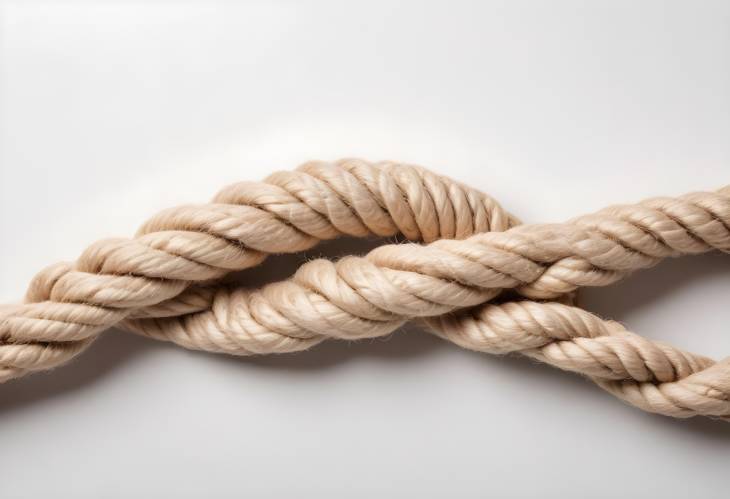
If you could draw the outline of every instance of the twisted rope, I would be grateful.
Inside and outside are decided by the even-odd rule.
[[[261,183],[242,182],[223,189],[210,204],[183,206],[163,211],[144,224],[133,239],[110,239],[91,244],[75,263],[60,263],[46,268],[34,277],[25,296],[25,303],[0,309],[0,381],[60,365],[84,350],[99,333],[130,316],[179,316],[207,308],[213,290],[204,286],[185,291],[194,282],[210,283],[232,271],[256,266],[272,253],[292,253],[309,249],[321,241],[345,235],[359,237],[370,235],[385,237],[403,234],[406,238],[428,242],[441,238],[464,238],[478,232],[506,229],[517,222],[487,195],[418,167],[388,163],[371,164],[356,160],[344,160],[334,164],[312,162],[301,166],[296,172],[277,172]]]
[[[644,410],[677,417],[703,415],[730,419],[730,361],[716,362],[628,332],[623,327],[559,301],[582,286],[605,286],[665,258],[717,250],[730,251],[730,185],[716,192],[693,193],[676,198],[654,198],[631,205],[615,206],[559,224],[521,225],[489,197],[446,178],[413,166],[345,160],[334,163],[307,163],[294,172],[279,172],[260,183],[240,183],[224,189],[208,205],[179,207],[162,212],[144,224],[134,239],[103,240],[89,247],[75,263],[51,266],[34,277],[23,303],[0,310],[0,381],[59,365],[78,354],[105,329],[116,324],[127,330],[195,349],[241,355],[289,352],[306,349],[328,338],[355,339],[388,335],[408,320],[419,319],[439,336],[469,349],[497,354],[515,352],[588,377],[610,393]],[[345,257],[336,262],[316,259],[301,266],[292,278],[255,289],[231,288],[219,281],[226,273],[260,264],[268,254],[301,251],[342,235],[391,237],[397,234],[422,242],[381,246],[362,257]],[[530,300],[492,302],[506,288]]]

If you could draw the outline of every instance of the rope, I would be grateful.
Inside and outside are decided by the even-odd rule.
[[[409,320],[419,320],[439,336],[465,348],[495,354],[518,353],[588,377],[605,390],[643,410],[678,417],[701,415],[730,419],[730,359],[718,362],[639,336],[570,304],[572,293],[584,286],[606,286],[668,257],[730,250],[730,185],[716,192],[694,193],[675,198],[653,198],[636,204],[615,206],[559,224],[522,225],[489,196],[421,168],[402,164],[342,160],[334,163],[310,162],[291,172],[277,172],[260,183],[239,183],[223,189],[210,204],[183,206],[163,211],[146,222],[133,239],[108,239],[89,246],[76,262],[51,265],[31,281],[24,303],[0,308],[0,382],[63,364],[83,351],[102,331],[114,325],[139,334],[194,349],[240,355],[280,353],[304,350],[330,337],[350,340],[388,335]],[[413,242],[380,246],[364,256],[349,256],[334,262],[322,259],[304,263],[290,279],[254,289],[232,288],[220,280],[228,273],[261,264],[269,254],[299,252],[339,236],[400,236]]]

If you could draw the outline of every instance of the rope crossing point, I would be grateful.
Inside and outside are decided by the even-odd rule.
[[[104,329],[114,326],[193,349],[240,355],[280,353],[304,350],[328,338],[355,339],[388,335],[409,320],[419,320],[437,335],[467,349],[496,354],[515,352],[586,376],[608,392],[643,410],[681,418],[699,415],[730,419],[730,358],[719,362],[640,336],[571,304],[567,297],[583,286],[606,286],[666,258],[718,250],[730,253],[730,185],[717,191],[649,199],[636,204],[615,206],[559,224],[523,225],[486,194],[421,168],[402,164],[343,160],[332,163],[310,162],[293,171],[276,172],[261,183],[245,182],[225,187],[209,204],[183,206],[163,211],[146,222],[132,239],[107,239],[90,245],[75,262],[52,265],[34,276],[23,303],[0,307],[0,382],[59,366],[82,352]],[[299,252],[339,236],[394,236],[400,234],[412,242],[378,247],[364,256],[348,256],[335,262],[322,259],[304,263],[290,279],[254,289],[234,288],[219,282],[227,273],[259,265],[271,254]]]

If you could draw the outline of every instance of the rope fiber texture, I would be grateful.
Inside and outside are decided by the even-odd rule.
[[[604,390],[645,411],[683,418],[701,415],[730,420],[730,358],[718,362],[629,332],[620,324],[600,318],[572,304],[572,296],[580,287],[608,285],[666,258],[718,250],[730,253],[730,185],[717,191],[648,199],[636,204],[615,206],[559,224],[523,225],[489,196],[445,177],[411,165],[348,159],[331,163],[309,162],[295,170],[275,173],[262,182],[244,182],[225,187],[209,204],[181,206],[158,213],[144,224],[133,239],[106,239],[90,245],[75,262],[54,264],[33,277],[23,303],[0,307],[0,382],[59,366],[82,352],[104,330],[114,326],[188,348],[239,355],[282,353],[303,350],[329,338],[350,340],[388,335],[409,320],[418,320],[437,335],[467,349],[496,354],[517,353],[588,377]],[[335,262],[320,258],[303,264],[290,279],[253,289],[223,283],[226,274],[261,264],[269,254],[301,252],[334,237],[399,236],[411,242],[380,246],[363,256],[347,256]]]

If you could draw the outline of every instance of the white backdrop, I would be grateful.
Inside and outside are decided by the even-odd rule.
[[[19,300],[31,275],[48,263],[75,258],[86,245],[101,237],[130,235],[154,211],[180,203],[205,201],[228,182],[257,179],[307,160],[353,156],[419,163],[487,191],[526,222],[560,221],[613,203],[719,187],[730,181],[730,5],[725,1],[486,2],[5,2],[1,9],[0,84],[0,301]],[[112,330],[71,366],[0,386],[0,497],[19,497],[369,497],[600,496],[727,497],[730,424],[706,420],[674,421],[627,407],[581,378],[519,358],[500,358],[466,352],[411,327],[385,340],[327,344],[297,355],[242,359],[197,353]],[[723,254],[669,261],[612,287],[585,291],[582,301],[590,310],[625,323],[634,331],[719,358],[730,354],[730,258]],[[264,281],[293,271],[297,259],[280,259],[274,275],[255,270],[250,277]],[[347,243],[309,252],[308,257],[366,250],[365,246]]]

